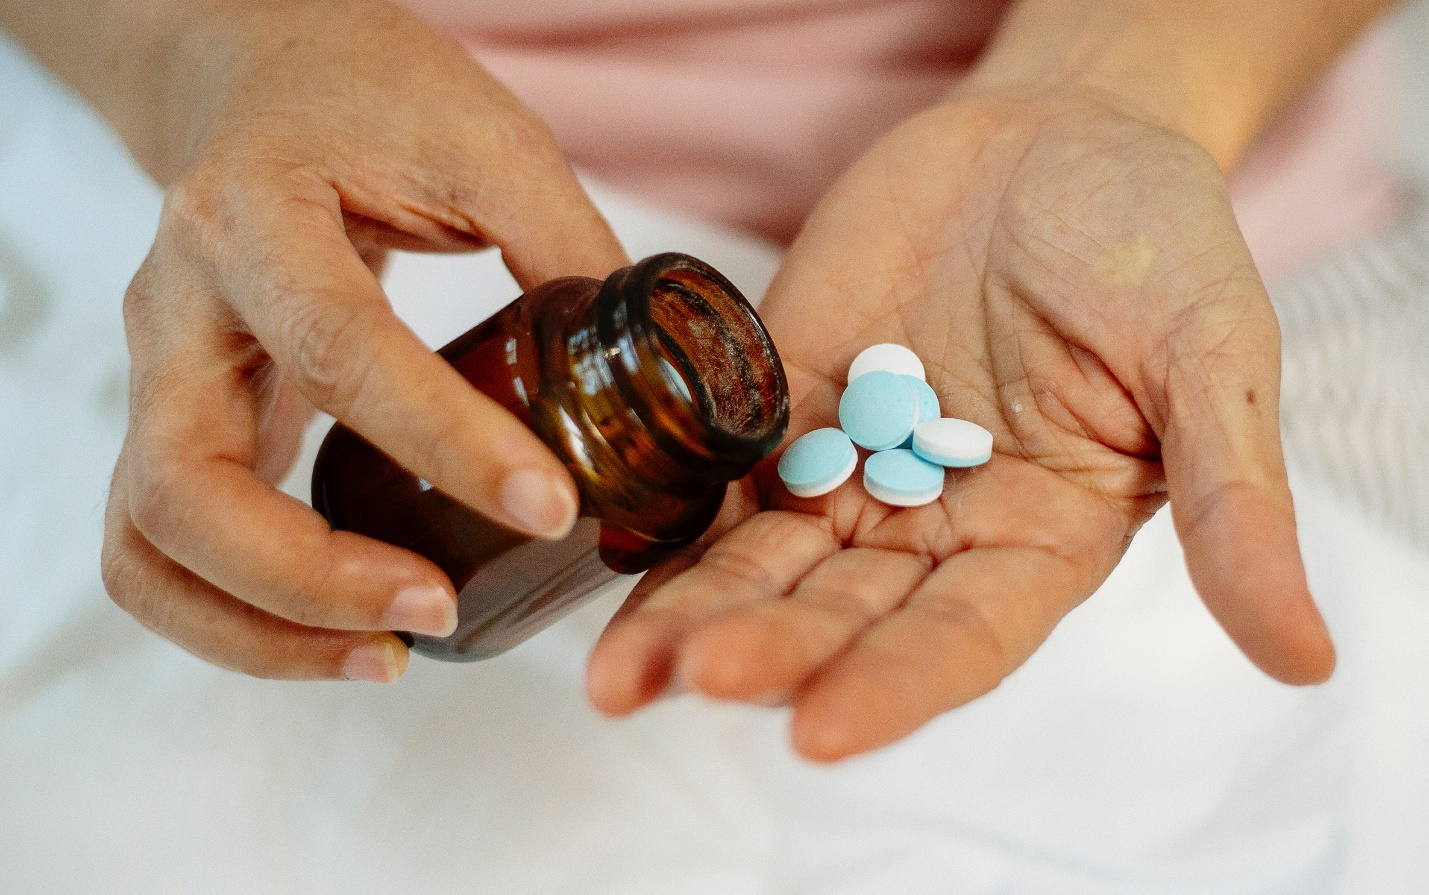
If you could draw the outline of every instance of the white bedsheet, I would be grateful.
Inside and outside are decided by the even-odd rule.
[[[144,630],[104,598],[97,571],[104,488],[123,433],[126,372],[119,297],[152,237],[160,200],[99,123],[6,43],[0,46],[0,596],[0,893],[23,893],[618,893],[821,893],[1376,893],[1429,893],[1429,558],[1303,474],[1295,483],[1311,577],[1341,648],[1341,669],[1327,687],[1291,690],[1262,678],[1229,644],[1194,598],[1166,515],[1149,523],[1107,585],[999,690],[889,750],[827,770],[800,763],[786,749],[784,712],[677,700],[620,723],[600,719],[582,700],[583,657],[620,596],[614,593],[504,657],[470,666],[417,660],[396,686],[254,681],[207,666]],[[436,344],[516,294],[493,255],[454,259],[400,257],[388,282],[399,309]],[[757,295],[778,260],[768,247],[598,193],[633,256],[671,248],[701,255]]]

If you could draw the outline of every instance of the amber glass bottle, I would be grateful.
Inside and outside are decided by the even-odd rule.
[[[458,627],[450,638],[411,637],[415,651],[456,662],[486,658],[514,646],[566,614],[617,574],[640,572],[701,536],[717,515],[729,482],[742,477],[780,442],[788,421],[786,380],[774,346],[752,307],[722,275],[696,258],[664,253],[618,271],[604,281],[570,277],[542,284],[439,351],[466,379],[525,421],[565,463],[582,493],[581,519],[563,541],[532,540],[473,512],[408,472],[346,427],[335,425],[319,451],[313,475],[313,504],[333,526],[377,538],[424,554],[448,574],[458,590]]]

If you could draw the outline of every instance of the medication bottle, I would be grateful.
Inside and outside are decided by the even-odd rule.
[[[540,285],[439,351],[468,381],[525,421],[564,462],[581,492],[580,518],[570,535],[559,541],[534,539],[512,531],[468,509],[407,471],[346,427],[335,425],[321,446],[312,477],[313,504],[332,525],[410,549],[432,560],[451,578],[458,592],[458,627],[449,638],[405,635],[417,652],[444,660],[471,661],[503,653],[571,611],[617,575],[641,572],[700,537],[716,517],[729,483],[744,476],[781,441],[787,425],[789,402],[785,376],[775,348],[751,305],[721,274],[695,258],[674,253],[654,256],[600,280],[566,277]]]

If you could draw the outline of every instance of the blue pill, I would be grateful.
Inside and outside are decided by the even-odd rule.
[[[945,472],[941,466],[923,460],[907,449],[895,449],[876,453],[866,460],[864,470],[864,485],[869,494],[884,504],[902,507],[914,507],[931,503],[939,499],[943,493]]]
[[[896,448],[909,438],[919,419],[920,410],[918,392],[912,387],[913,377],[881,371],[873,371],[860,376],[850,384],[843,394],[839,404],[839,421],[843,430],[854,443],[869,450],[878,451]]]
[[[910,376],[906,376],[910,385],[916,392],[918,399],[918,423],[941,418],[940,402],[935,391],[926,381]]]
[[[924,380],[916,377],[904,375],[918,396],[918,421],[915,427],[929,421],[939,419],[941,415],[941,409],[938,397],[934,389]],[[899,444],[899,448],[914,448],[914,434],[910,433],[909,437]]]
[[[777,469],[779,475],[791,493],[802,498],[818,497],[834,490],[848,480],[857,465],[857,453],[851,440],[843,431],[835,428],[822,428],[805,434],[791,444],[780,458]]]

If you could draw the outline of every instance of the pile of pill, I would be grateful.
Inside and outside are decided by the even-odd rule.
[[[886,504],[903,507],[921,506],[939,499],[944,489],[945,469],[977,466],[991,459],[993,437],[986,429],[968,421],[942,417],[937,393],[927,384],[923,364],[909,348],[888,342],[867,348],[853,360],[839,407],[840,428],[823,428],[807,433],[788,447],[778,463],[778,473],[791,494],[808,499],[830,493],[849,479],[857,467],[858,456],[855,445],[874,452],[864,464],[864,487],[871,496]]]

